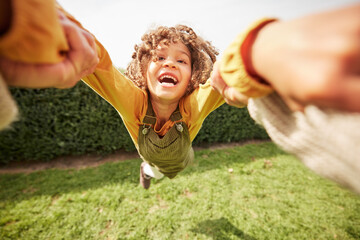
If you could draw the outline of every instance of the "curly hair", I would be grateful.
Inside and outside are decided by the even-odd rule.
[[[182,25],[178,25],[174,27],[161,26],[144,34],[141,38],[142,42],[134,47],[135,50],[132,56],[132,60],[129,64],[125,73],[125,75],[131,79],[136,85],[142,89],[147,90],[146,72],[149,61],[158,61],[155,50],[161,42],[167,45],[180,41],[188,48],[191,54],[191,66],[192,72],[190,81],[185,94],[189,94],[201,84],[206,82],[209,77],[213,67],[213,64],[216,60],[216,55],[218,55],[217,49],[209,42],[196,35],[192,28]]]

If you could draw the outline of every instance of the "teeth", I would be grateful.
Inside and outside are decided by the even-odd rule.
[[[162,75],[160,78],[161,82],[164,78],[168,78],[173,80],[175,84],[176,82],[177,84],[177,79],[175,77],[168,75]]]

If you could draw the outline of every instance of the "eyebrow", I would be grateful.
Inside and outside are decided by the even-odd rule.
[[[181,53],[186,55],[189,59],[191,59],[191,55],[190,57],[189,55],[186,51],[180,50],[178,51],[181,52]]]
[[[177,50],[177,52],[181,52],[179,53],[184,54],[191,60],[191,57],[186,51],[179,49],[181,50]],[[162,52],[166,50],[167,49],[169,48],[166,47],[161,47],[157,49],[155,49],[155,51],[160,52]]]

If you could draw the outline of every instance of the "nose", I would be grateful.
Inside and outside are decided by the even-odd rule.
[[[178,67],[174,61],[169,59],[168,59],[164,62],[163,67],[173,69],[175,70],[179,68]]]

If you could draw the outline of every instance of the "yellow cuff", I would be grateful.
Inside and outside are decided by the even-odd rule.
[[[246,70],[244,62],[241,55],[241,47],[245,39],[251,31],[257,28],[260,24],[271,19],[267,18],[266,19],[262,19],[253,23],[247,31],[243,33],[238,35],[236,38],[228,47],[224,52],[220,65],[220,73],[227,85],[234,88],[241,93],[249,97],[259,97],[264,96],[270,94],[273,90],[271,86],[258,82],[256,78],[251,77]]]

